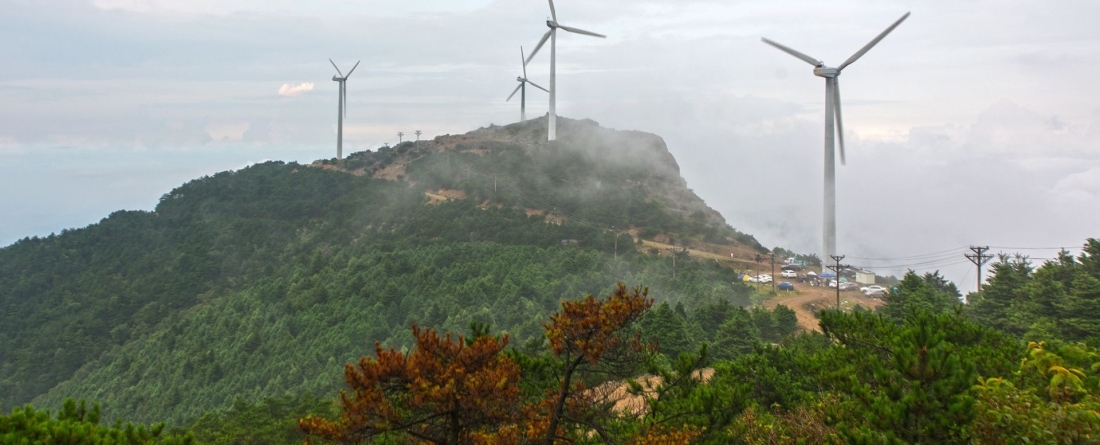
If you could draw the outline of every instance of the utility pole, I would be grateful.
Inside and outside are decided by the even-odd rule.
[[[417,130],[414,132],[416,136],[416,144],[418,145],[420,134],[421,136],[421,131],[419,130]]]
[[[404,134],[403,132],[398,132],[399,140],[399,144],[404,140],[402,139]]]
[[[775,262],[774,253],[772,253],[771,255],[770,253],[771,269],[771,275],[772,279],[771,280],[773,290],[773,294],[776,290],[776,281],[774,272]]]
[[[840,271],[842,267],[840,263],[845,257],[844,255],[829,255],[835,262],[835,267],[831,266],[830,265],[829,269],[833,270],[836,276],[836,290],[837,310],[840,311],[840,280],[839,282],[840,275]]]
[[[673,244],[671,248],[669,248],[670,252],[672,253],[673,267],[672,274],[672,278],[675,279],[676,275],[676,262],[677,252],[675,244]]]
[[[964,256],[974,264],[977,266],[977,286],[975,292],[979,292],[982,281],[982,266],[993,257],[992,255],[983,253],[989,250],[989,246],[970,246],[969,249],[975,253],[971,254],[965,254]]]
[[[616,231],[614,226],[612,226],[612,232],[614,236],[614,259],[617,259],[617,241],[618,235]]]

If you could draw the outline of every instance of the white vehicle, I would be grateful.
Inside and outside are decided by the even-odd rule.
[[[797,278],[797,273],[793,270],[785,270],[781,272],[781,277],[786,278]]]
[[[861,292],[867,295],[874,293],[886,293],[887,289],[881,286],[877,285],[872,285],[866,287],[860,288]]]
[[[758,282],[763,283],[769,283],[773,281],[773,279],[770,275],[766,274],[762,274],[758,276],[757,275]]]

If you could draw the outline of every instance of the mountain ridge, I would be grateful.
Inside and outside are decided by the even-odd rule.
[[[679,245],[705,244],[761,250],[753,237],[737,232],[686,187],[674,158],[658,135],[604,129],[593,122],[561,119],[560,141],[544,142],[544,120],[478,129],[469,133],[352,154],[340,165],[324,160],[309,165],[268,162],[193,180],[165,194],[153,212],[115,212],[99,223],[46,238],[25,239],[0,250],[0,303],[7,307],[0,332],[0,401],[5,407],[30,401],[52,408],[69,396],[103,401],[108,416],[184,423],[207,411],[227,407],[236,398],[257,399],[274,395],[331,391],[339,381],[340,365],[366,352],[373,341],[400,348],[408,346],[410,322],[459,332],[472,320],[512,332],[518,343],[541,337],[541,322],[561,300],[606,291],[617,281],[649,285],[658,299],[691,307],[720,299],[747,306],[752,294],[727,267],[708,262],[675,262],[635,245],[636,237],[675,237]],[[461,190],[467,198],[429,205],[427,193],[440,189]]]

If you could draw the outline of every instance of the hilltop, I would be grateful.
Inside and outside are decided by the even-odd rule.
[[[349,155],[342,164],[329,159],[308,165],[269,162],[193,180],[165,194],[154,211],[119,211],[93,225],[44,238],[27,238],[0,251],[0,409],[32,401],[37,405],[57,408],[67,396],[103,401],[107,418],[185,423],[209,411],[226,408],[236,399],[255,400],[286,394],[329,393],[340,384],[340,366],[370,351],[374,342],[398,348],[410,346],[412,322],[461,333],[473,321],[510,333],[517,347],[536,348],[541,340],[542,322],[565,299],[607,292],[617,281],[648,286],[658,301],[676,305],[681,314],[720,301],[744,307],[752,294],[730,268],[712,261],[675,263],[670,253],[640,245],[643,238],[744,259],[764,249],[754,239],[733,229],[688,188],[662,138],[642,132],[609,130],[591,121],[560,119],[559,141],[545,142],[545,118]]]

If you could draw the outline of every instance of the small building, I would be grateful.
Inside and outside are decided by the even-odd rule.
[[[863,270],[862,269],[856,271],[855,281],[862,284],[876,284],[876,278],[875,274],[871,271]]]

